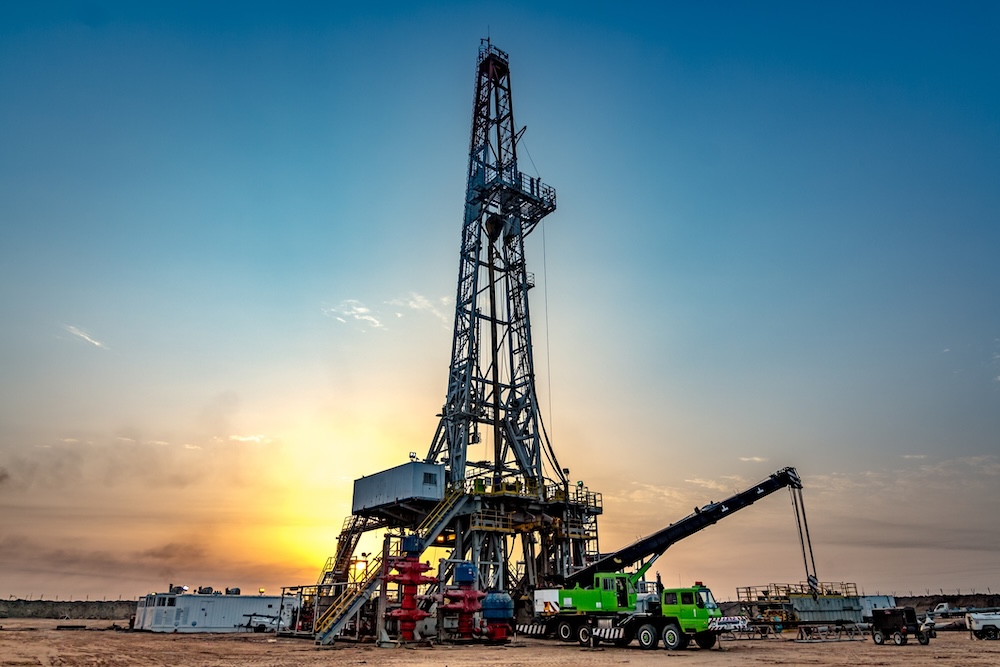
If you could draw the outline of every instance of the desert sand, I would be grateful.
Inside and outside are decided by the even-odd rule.
[[[33,665],[76,667],[113,667],[139,665],[165,665],[181,667],[239,667],[252,665],[271,667],[329,665],[344,667],[356,665],[478,667],[486,665],[557,667],[598,665],[671,666],[822,665],[937,667],[952,665],[994,667],[1000,664],[1000,641],[973,641],[966,632],[943,632],[926,647],[913,642],[904,646],[876,646],[870,641],[815,643],[797,643],[791,633],[779,639],[726,641],[713,650],[643,651],[637,647],[592,649],[545,640],[520,638],[504,646],[436,646],[381,648],[343,643],[330,647],[318,647],[309,642],[260,634],[179,635],[140,633],[110,630],[108,621],[65,621],[30,619],[2,619],[0,634],[0,666]],[[79,630],[56,630],[57,625],[70,623],[87,627]]]

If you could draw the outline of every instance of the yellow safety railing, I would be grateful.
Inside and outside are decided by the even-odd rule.
[[[426,538],[429,533],[447,513],[458,499],[464,495],[464,490],[460,487],[456,487],[451,489],[432,511],[424,519],[415,532],[423,538]]]
[[[345,592],[338,601],[330,606],[320,617],[315,624],[314,629],[317,636],[324,634],[343,614],[346,610],[362,596],[370,584],[381,574],[382,566],[382,555],[376,555],[369,563],[364,580],[351,592]]]

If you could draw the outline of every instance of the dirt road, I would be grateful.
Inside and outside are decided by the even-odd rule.
[[[159,665],[175,667],[289,667],[377,665],[391,667],[425,666],[446,667],[479,667],[499,665],[506,667],[579,667],[606,665],[695,667],[699,666],[726,667],[760,665],[782,665],[938,667],[956,665],[967,667],[994,667],[1000,664],[1000,641],[974,641],[964,632],[941,633],[929,645],[875,646],[870,640],[833,643],[798,643],[791,635],[786,639],[726,641],[711,651],[692,649],[679,652],[641,650],[636,647],[584,649],[574,645],[534,639],[519,639],[506,646],[445,646],[379,649],[369,645],[340,644],[323,649],[308,642],[258,634],[174,635],[107,631],[108,621],[62,621],[30,619],[0,619],[0,666],[123,667],[137,665]],[[57,624],[86,624],[83,630],[55,630]]]

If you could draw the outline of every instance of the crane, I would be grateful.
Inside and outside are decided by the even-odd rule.
[[[695,510],[688,516],[601,558],[569,575],[564,582],[566,586],[589,583],[597,573],[617,572],[644,561],[632,580],[641,579],[658,557],[672,545],[735,513],[782,488],[788,488],[792,491],[793,505],[806,567],[807,580],[814,589],[818,583],[801,494],[802,486],[801,478],[795,468],[787,467],[772,473],[769,477],[746,489],[720,502],[713,502]]]

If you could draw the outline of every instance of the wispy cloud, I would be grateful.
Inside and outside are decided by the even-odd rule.
[[[628,488],[622,489],[616,492],[605,493],[604,498],[623,505],[646,504],[659,505],[665,503],[671,504],[683,502],[687,502],[686,495],[676,488],[633,481]]]
[[[407,308],[414,311],[429,313],[447,326],[451,323],[447,310],[448,298],[442,297],[435,302],[425,296],[412,292],[406,297],[391,300],[387,303],[394,306]],[[397,315],[402,316],[398,312]]]
[[[927,458],[927,454],[906,454],[902,455],[902,459],[915,460],[922,460]]]
[[[716,480],[708,480],[699,478],[685,479],[684,481],[690,484],[716,491],[729,492],[742,486],[745,486],[745,482],[741,477],[735,476],[724,476]]]
[[[230,435],[228,439],[233,442],[260,444],[265,444],[270,442],[270,439],[263,435]]]
[[[446,326],[451,325],[450,299],[446,297],[432,299],[418,293],[412,292],[405,296],[386,300],[383,305],[393,309],[392,313],[382,312],[374,307],[370,307],[355,299],[346,299],[336,306],[321,309],[324,314],[344,324],[356,322],[380,329],[385,329],[385,320],[390,317],[403,318],[407,312],[428,314]]]
[[[754,462],[756,463],[765,462],[769,459],[763,457],[755,456],[748,457],[740,457],[739,461],[746,462]]]
[[[369,324],[374,328],[382,328],[383,324],[373,311],[358,300],[350,299],[341,302],[338,306],[330,308],[324,308],[323,312],[341,322],[346,323],[351,320]]]
[[[75,326],[69,325],[64,325],[64,329],[69,333],[74,336],[101,349],[109,350],[110,348],[102,342],[94,338],[87,332]]]

